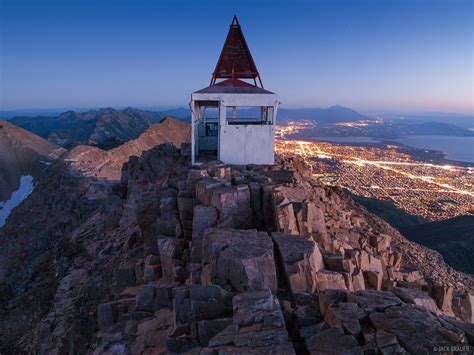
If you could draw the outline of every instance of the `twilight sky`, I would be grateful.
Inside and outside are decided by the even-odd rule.
[[[458,0],[280,1],[271,0],[248,1],[56,0],[0,0],[0,109],[43,108],[182,106],[188,103],[191,92],[207,86],[226,36],[233,14],[237,15],[266,88],[279,94],[282,105],[289,107],[325,107],[338,104],[359,110],[442,111],[473,113],[474,59],[474,1]]]

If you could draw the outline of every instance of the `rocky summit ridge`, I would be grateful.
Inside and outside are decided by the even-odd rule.
[[[12,255],[29,255],[28,272],[20,272],[0,258],[1,281],[8,286],[8,299],[1,299],[0,330],[0,351],[48,354],[77,353],[108,354],[154,354],[169,353],[220,354],[293,354],[431,353],[435,347],[474,345],[473,277],[448,268],[438,253],[407,240],[385,222],[368,212],[336,187],[322,186],[312,179],[303,162],[294,157],[281,157],[275,166],[229,166],[217,161],[191,169],[187,146],[179,149],[171,144],[162,144],[128,160],[123,167],[120,182],[108,182],[99,189],[96,177],[80,177],[82,192],[65,197],[70,220],[61,228],[52,226],[65,217],[58,209],[56,216],[51,216],[46,245],[33,243],[31,232],[19,232],[7,242]],[[21,208],[33,208],[36,197],[32,196]],[[23,228],[32,228],[35,218],[46,219],[33,215]],[[55,180],[56,190],[61,188],[65,175]],[[61,166],[66,171],[67,162],[59,161],[52,168]],[[53,200],[56,193],[51,187],[48,192]]]

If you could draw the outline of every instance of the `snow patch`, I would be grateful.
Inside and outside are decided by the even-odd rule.
[[[0,203],[0,229],[4,225],[6,220],[10,214],[12,210],[16,207],[31,194],[34,188],[33,181],[33,177],[29,175],[24,175],[26,176],[21,176],[20,183],[18,190],[14,191],[10,199],[6,201]]]

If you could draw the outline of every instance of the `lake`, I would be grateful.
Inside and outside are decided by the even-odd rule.
[[[469,162],[474,162],[474,137],[465,137],[443,136],[409,136],[396,139],[396,141],[409,146],[422,149],[429,149],[443,152],[447,154],[445,158],[451,160]]]
[[[314,137],[315,140],[326,141],[337,143],[361,143],[359,144],[368,143],[380,143],[380,140],[375,138],[370,137],[358,136],[350,136],[348,137]]]
[[[394,141],[413,147],[421,149],[437,150],[446,153],[445,159],[474,163],[474,137],[435,136],[407,136],[394,139]],[[377,143],[381,141],[380,139],[369,137],[361,137],[355,136],[353,137],[313,137],[316,140],[328,141],[338,143],[356,143],[360,144],[369,143]]]

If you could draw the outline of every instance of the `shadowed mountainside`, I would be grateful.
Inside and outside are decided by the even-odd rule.
[[[362,205],[370,212],[378,216],[387,222],[395,228],[399,230],[405,227],[417,225],[430,221],[420,216],[412,215],[397,207],[390,201],[383,201],[372,198],[368,198],[361,196],[351,194],[351,196],[354,200]]]
[[[461,216],[441,221],[431,222],[419,216],[411,215],[393,205],[391,202],[351,195],[353,199],[365,207],[368,211],[377,215],[399,231],[408,239],[426,246],[442,254],[447,264],[459,271],[471,274],[474,274],[474,264],[472,260],[472,256],[474,252],[474,216]]]
[[[441,253],[448,264],[456,269],[467,273],[474,274],[474,263],[473,259],[474,251],[474,216],[460,216],[451,219],[416,225],[400,228],[401,233],[408,239],[424,245]]]
[[[21,128],[17,127],[6,121],[0,120],[0,202],[9,199],[13,191],[17,190],[19,186],[21,176],[26,175],[30,175],[36,178],[41,171],[53,160],[57,158],[64,150],[52,143]]]

